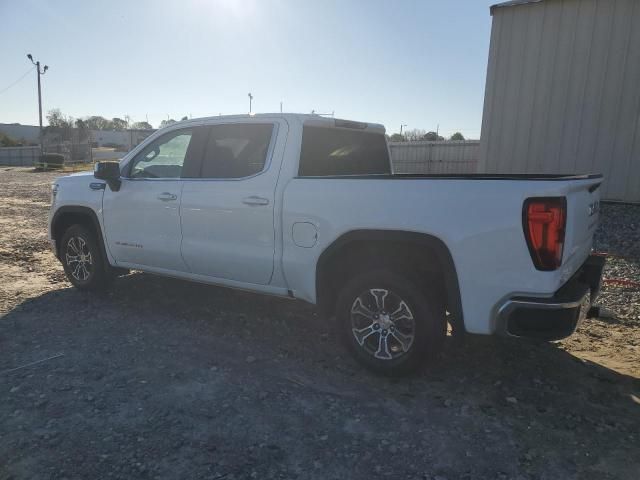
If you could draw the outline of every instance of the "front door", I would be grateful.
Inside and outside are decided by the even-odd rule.
[[[181,177],[194,129],[179,129],[167,133],[151,142],[132,159],[125,167],[120,190],[114,192],[107,186],[103,199],[103,218],[107,247],[118,264],[184,272],[187,268],[181,256],[180,249],[181,238],[180,207],[183,185]]]

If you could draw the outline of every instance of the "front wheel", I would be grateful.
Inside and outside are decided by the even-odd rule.
[[[444,302],[431,292],[427,287],[419,288],[417,284],[392,271],[378,270],[359,274],[348,281],[340,292],[337,304],[337,318],[344,338],[349,348],[363,365],[376,372],[387,375],[400,375],[409,373],[417,369],[427,357],[432,357],[442,348],[446,334],[446,319]]]
[[[76,287],[83,290],[97,290],[105,287],[111,278],[111,274],[104,262],[100,243],[93,232],[81,225],[74,225],[67,229],[62,238],[60,246],[60,258],[68,280]]]

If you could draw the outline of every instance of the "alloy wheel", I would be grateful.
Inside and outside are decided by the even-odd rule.
[[[413,313],[406,301],[396,293],[388,289],[380,288],[371,288],[361,293],[353,302],[350,313],[352,333],[357,343],[362,349],[375,358],[382,360],[393,360],[402,356],[409,352],[414,342],[416,325]]]
[[[68,241],[66,246],[65,257],[66,263],[73,278],[79,281],[83,282],[88,280],[93,270],[93,259],[87,243],[84,238],[77,236],[72,236]]]

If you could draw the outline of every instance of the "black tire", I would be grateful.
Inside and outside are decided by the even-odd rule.
[[[60,257],[67,279],[77,288],[83,290],[98,290],[103,289],[109,284],[113,277],[111,270],[105,263],[101,244],[94,232],[81,225],[73,225],[66,230],[63,236],[59,247]]]
[[[360,363],[376,373],[392,376],[404,375],[414,372],[428,359],[435,357],[442,348],[446,335],[446,316],[444,302],[427,287],[423,287],[399,274],[389,270],[373,270],[357,274],[346,282],[338,295],[336,315],[341,333],[349,349]],[[378,301],[383,297],[382,310]],[[412,341],[408,340],[413,332]],[[367,311],[366,315],[360,311]]]

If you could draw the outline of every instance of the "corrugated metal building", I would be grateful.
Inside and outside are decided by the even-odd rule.
[[[640,0],[521,0],[503,3],[490,7],[493,18],[482,127],[479,168],[481,172],[502,173],[604,173],[606,180],[602,194],[605,199],[640,203]]]

